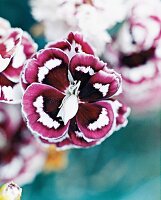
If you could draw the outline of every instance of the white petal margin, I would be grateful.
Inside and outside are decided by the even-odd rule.
[[[116,131],[120,130],[122,127],[126,127],[127,123],[128,125],[128,119],[127,118],[130,114],[131,110],[128,106],[127,111],[124,115],[123,113],[123,115],[125,119],[126,119],[124,123],[117,126],[116,127]],[[116,119],[118,116],[118,111],[121,106],[122,108],[122,104],[118,101],[116,99],[113,103],[113,110],[114,108]]]

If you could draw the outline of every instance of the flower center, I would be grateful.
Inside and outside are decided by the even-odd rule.
[[[133,68],[138,66],[146,64],[148,60],[154,57],[155,52],[155,48],[153,47],[147,50],[142,51],[137,53],[134,53],[130,55],[122,55],[120,59],[121,59],[121,63],[124,65],[128,66],[129,68]]]
[[[69,87],[66,92],[66,95],[62,101],[62,102],[59,108],[61,109],[59,111],[57,117],[61,117],[61,118],[64,123],[65,126],[71,118],[72,119],[76,114],[78,110],[78,106],[79,102],[78,98],[80,83],[82,82],[78,81],[79,82],[74,81],[73,83],[72,81]]]

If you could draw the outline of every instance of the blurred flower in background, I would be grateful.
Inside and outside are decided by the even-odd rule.
[[[49,41],[54,40],[60,39],[66,35],[71,31],[79,31],[83,33],[89,43],[90,42],[93,46],[98,56],[104,51],[105,44],[111,40],[110,36],[107,31],[107,29],[112,28],[117,22],[121,22],[125,16],[125,3],[124,5],[125,0],[111,0],[113,1],[107,0],[31,0],[32,11],[33,17],[44,25],[44,31],[45,35]]]
[[[63,170],[67,167],[68,163],[68,152],[66,151],[57,151],[55,145],[50,145],[47,149],[47,155],[44,166],[44,172],[48,173],[53,172],[57,172]]]
[[[2,18],[0,18],[0,100],[1,102],[16,103],[20,103],[22,95],[22,93],[19,82],[20,76],[21,71],[24,63],[36,50],[37,49],[37,45],[32,39],[28,33],[23,31],[19,28],[11,28],[11,27],[8,21]]]
[[[21,110],[20,106],[13,105],[9,105],[1,103],[0,106],[0,183],[4,183],[13,180],[18,184],[23,185],[32,181],[36,174],[42,170],[44,164],[45,158],[45,152],[37,142],[28,130],[23,121],[21,115]]]
[[[123,81],[123,92],[121,96],[120,95],[121,100],[132,108],[132,113],[138,113],[140,114],[150,110],[153,110],[161,106],[161,11],[161,0],[150,1],[152,0],[146,0],[136,1],[129,1],[128,7],[129,7],[126,19],[118,33],[116,35],[111,44],[107,45],[107,48],[104,55],[114,65],[116,70],[121,73]]]

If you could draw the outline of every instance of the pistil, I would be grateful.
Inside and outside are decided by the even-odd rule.
[[[78,106],[79,102],[78,98],[80,83],[82,82],[78,81],[76,84],[76,82],[72,83],[71,84],[66,92],[66,95],[62,101],[62,102],[59,108],[60,108],[59,113],[58,111],[57,117],[61,117],[61,118],[65,125],[67,124],[69,120],[73,118],[76,114],[78,110]]]

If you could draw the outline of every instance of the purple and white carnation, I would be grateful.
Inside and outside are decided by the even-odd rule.
[[[161,2],[158,0],[153,1],[147,0],[138,1],[134,0],[130,5],[129,14],[128,12],[127,18],[116,37],[110,45],[107,45],[107,49],[105,53],[105,57],[114,65],[116,70],[122,75],[123,83],[123,92],[121,96],[121,100],[131,107],[134,113],[139,113],[154,109],[160,107],[161,103],[161,11]]]
[[[11,28],[9,23],[6,19],[0,18],[0,102],[13,103],[20,103],[22,95],[22,94],[19,82],[20,78],[20,74],[22,70],[23,65],[26,60],[26,59],[30,58],[32,54],[36,52],[37,48],[37,46],[31,38],[28,33],[25,32],[18,28]]]
[[[55,144],[59,148],[90,147],[100,143],[106,138],[110,136],[114,131],[127,125],[127,117],[129,113],[129,109],[124,105],[113,98],[121,92],[122,87],[121,82],[121,76],[113,70],[108,68],[109,66],[94,55],[93,51],[89,44],[85,42],[82,35],[78,33],[70,33],[66,39],[55,43],[50,43],[43,49],[37,52],[25,65],[22,75],[22,85],[25,91],[24,92],[22,103],[22,110],[28,126],[31,131],[35,135],[44,143],[51,144]]]
[[[5,183],[10,181],[14,181],[19,184],[23,185],[32,181],[36,174],[42,170],[44,164],[45,156],[45,152],[41,148],[35,139],[30,133],[22,119],[20,110],[20,106],[16,105],[11,105],[3,103],[0,103],[0,184]]]

